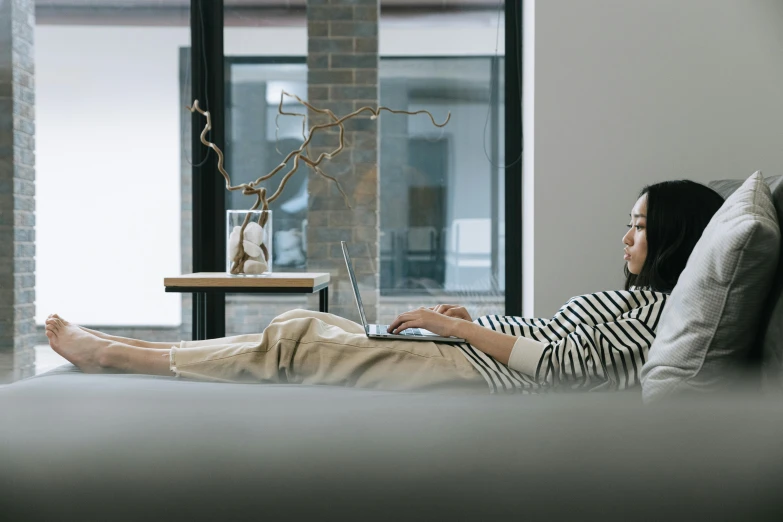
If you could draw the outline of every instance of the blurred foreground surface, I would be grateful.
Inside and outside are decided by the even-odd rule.
[[[783,520],[783,502],[779,493],[783,476],[783,399],[760,398],[749,394],[684,400],[654,407],[642,406],[639,393],[510,397],[393,393],[324,387],[218,384],[129,375],[88,375],[62,370],[0,388],[0,520],[231,520],[245,517],[264,520],[489,520],[501,516],[532,520]]]

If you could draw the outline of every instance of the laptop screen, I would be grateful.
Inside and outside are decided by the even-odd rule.
[[[345,241],[341,241],[341,244],[349,275],[353,291],[363,326],[367,329],[367,323],[356,279],[349,254],[347,245]]]

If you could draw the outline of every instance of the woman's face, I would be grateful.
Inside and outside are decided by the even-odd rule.
[[[638,199],[632,209],[630,217],[630,222],[628,226],[628,231],[623,238],[624,250],[624,259],[627,264],[629,272],[636,275],[640,273],[647,256],[647,246],[646,229],[647,199],[645,194]]]

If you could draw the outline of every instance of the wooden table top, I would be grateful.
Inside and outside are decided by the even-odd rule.
[[[289,288],[316,287],[328,283],[330,279],[330,273],[323,273],[275,272],[262,275],[240,276],[233,276],[223,272],[211,273],[203,272],[201,273],[185,274],[173,277],[164,278],[164,287],[178,287],[227,288]]]

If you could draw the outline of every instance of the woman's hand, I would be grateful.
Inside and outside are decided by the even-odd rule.
[[[457,305],[447,304],[443,304],[428,308],[436,312],[450,317],[454,317],[465,320],[471,322],[473,321],[471,317],[466,308]]]
[[[445,337],[454,336],[460,319],[454,317],[450,317],[428,308],[421,307],[421,308],[400,314],[389,326],[388,333],[393,333],[395,334],[408,328],[421,328]]]

